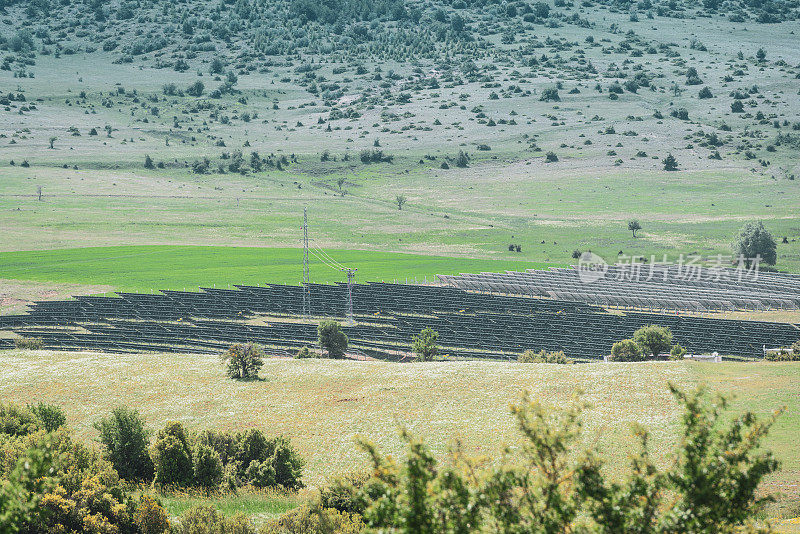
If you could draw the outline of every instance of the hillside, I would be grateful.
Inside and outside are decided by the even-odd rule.
[[[0,248],[6,251],[122,244],[298,246],[302,206],[309,206],[313,242],[328,247],[568,263],[574,250],[591,250],[611,259],[624,255],[729,254],[732,237],[745,221],[762,218],[779,241],[778,268],[800,270],[797,146],[800,141],[800,51],[797,1],[542,2],[336,1],[56,2],[5,2],[0,13],[1,85],[7,89],[0,101],[0,225],[6,229]],[[625,229],[629,218],[638,218],[644,228],[635,239]],[[669,154],[675,157],[677,170],[664,170]]]

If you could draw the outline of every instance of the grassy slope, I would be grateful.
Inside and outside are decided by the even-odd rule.
[[[147,292],[153,289],[196,289],[198,285],[224,287],[228,284],[299,283],[302,279],[302,249],[228,247],[158,246],[122,246],[55,250],[38,252],[0,252],[0,279],[10,279],[82,284],[104,284],[117,290]],[[510,260],[487,260],[366,251],[327,249],[326,253],[341,264],[358,268],[357,281],[416,281],[432,280],[435,274],[453,274],[461,272],[500,271],[507,269],[543,268],[545,264]],[[327,266],[312,256],[310,262],[312,282],[338,282],[343,280],[343,273]]]
[[[90,424],[121,403],[137,407],[155,428],[168,420],[180,420],[192,429],[215,428],[234,430],[255,427],[289,436],[307,460],[306,481],[314,486],[333,474],[364,466],[364,457],[358,453],[352,440],[359,434],[374,440],[385,450],[399,454],[403,449],[396,433],[399,424],[424,437],[439,456],[453,438],[461,438],[468,452],[497,455],[503,444],[513,444],[517,437],[507,408],[525,389],[549,405],[564,405],[580,387],[593,406],[585,415],[587,443],[597,443],[612,461],[611,472],[617,472],[634,443],[629,437],[630,423],[639,422],[651,429],[656,456],[664,462],[677,428],[678,408],[665,389],[668,379],[686,389],[707,381],[714,389],[736,393],[735,410],[751,409],[762,414],[785,403],[788,407],[767,442],[783,463],[781,471],[771,479],[770,489],[786,493],[773,513],[791,516],[797,509],[800,465],[792,432],[797,428],[800,399],[796,390],[800,366],[793,364],[721,364],[671,363],[557,366],[474,362],[407,364],[356,362],[267,360],[260,382],[240,383],[224,379],[218,360],[209,356],[144,354],[138,355],[9,351],[0,354],[0,397],[7,401],[28,402],[39,399],[65,405],[70,426],[84,439],[96,435]]]

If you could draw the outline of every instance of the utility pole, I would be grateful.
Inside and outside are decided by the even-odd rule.
[[[340,270],[347,272],[348,283],[347,281],[348,295],[348,319],[350,324],[354,324],[352,298],[352,281],[354,277],[357,269],[352,268],[341,268]]]
[[[303,244],[304,248],[303,273],[303,312],[304,316],[309,317],[311,314],[310,287],[309,262],[309,250],[308,233],[307,212],[307,208],[304,207],[303,224]]]

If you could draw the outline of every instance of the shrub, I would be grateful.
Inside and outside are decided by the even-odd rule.
[[[461,149],[456,157],[455,156],[454,162],[455,166],[461,168],[467,168],[470,159],[467,153],[462,150]]]
[[[151,455],[155,470],[155,482],[162,485],[187,486],[193,479],[193,463],[190,445],[185,430],[179,422],[168,422],[163,429],[158,432],[157,438],[151,449]]]
[[[38,337],[19,337],[14,339],[15,348],[25,350],[39,350],[43,349],[44,343],[43,339]]]
[[[548,102],[549,101],[556,101],[556,102],[560,101],[560,97],[556,88],[548,88],[543,90],[540,97],[540,101]]]
[[[197,80],[189,86],[186,90],[186,94],[196,97],[202,96],[204,92],[205,88],[204,84],[201,81]]]
[[[624,339],[624,340],[614,343],[609,357],[609,361],[621,362],[632,361],[644,361],[644,355],[639,345],[631,339]]]
[[[161,534],[169,530],[170,526],[166,512],[159,502],[149,495],[142,494],[139,499],[134,516],[134,522],[138,528],[141,534]]]
[[[222,479],[223,469],[219,454],[214,449],[207,445],[200,443],[195,446],[193,472],[195,484],[203,488],[209,493],[214,488],[218,487]]]
[[[666,158],[662,161],[664,170],[669,171],[676,171],[678,168],[678,163],[675,157],[670,153],[669,153]]]
[[[27,407],[37,418],[46,432],[53,432],[66,424],[66,416],[63,410],[60,406],[48,404],[41,402],[34,404],[29,404]]]
[[[537,353],[532,350],[527,350],[518,356],[518,363],[538,363],[561,364],[572,363],[566,356],[563,351],[551,352],[547,352],[543,350]]]
[[[317,358],[316,354],[311,351],[308,347],[304,346],[296,353],[295,357],[296,359],[300,359]]]
[[[20,437],[27,436],[42,429],[42,424],[38,417],[27,407],[23,407],[14,403],[4,404],[0,403],[0,435],[5,435],[13,437]]]
[[[221,356],[221,360],[227,364],[226,374],[231,378],[245,380],[258,378],[258,373],[263,364],[263,353],[258,345],[250,343],[244,344],[233,344],[226,353]]]
[[[735,113],[741,113],[745,110],[744,109],[743,103],[739,100],[735,100],[730,106],[732,112]]]
[[[679,344],[675,344],[670,351],[670,359],[675,360],[683,360],[687,352],[685,348],[684,348]]]
[[[153,464],[148,453],[148,443],[149,433],[145,427],[144,419],[140,415],[137,410],[121,406],[114,409],[109,417],[102,419],[94,424],[94,428],[99,431],[99,441],[105,446],[105,456],[111,463],[122,478],[130,481],[139,480],[147,481],[152,480],[154,472]]]
[[[668,350],[672,344],[673,336],[671,330],[667,327],[663,327],[656,325],[650,325],[640,328],[634,333],[633,339],[639,346],[645,356],[651,355],[656,356]]]
[[[240,513],[228,519],[213,506],[195,506],[184,513],[178,522],[172,529],[172,534],[256,534],[256,530],[248,518]]]
[[[713,98],[713,95],[711,91],[708,87],[703,87],[705,88],[701,89],[698,95],[700,99],[708,99]]]
[[[319,323],[318,328],[318,340],[320,345],[327,353],[330,358],[343,358],[348,345],[348,339],[342,330],[338,322],[330,320]]]
[[[366,504],[363,497],[359,494],[372,476],[366,472],[351,472],[334,478],[330,483],[320,488],[320,503],[323,508],[332,508],[344,512],[354,514],[363,514]]]
[[[437,332],[430,328],[425,328],[417,335],[413,336],[412,343],[412,350],[418,361],[431,361],[438,355],[439,347],[437,343],[439,335]]]
[[[640,427],[634,428],[641,448],[632,458],[628,473],[609,478],[603,461],[594,451],[577,449],[581,439],[581,403],[554,413],[525,394],[520,405],[511,408],[524,442],[515,453],[480,463],[463,457],[460,450],[450,450],[455,461],[448,465],[439,465],[427,446],[404,431],[402,435],[408,445],[405,459],[400,462],[384,457],[371,442],[359,441],[370,458],[374,475],[361,492],[368,504],[363,519],[374,531],[442,533],[457,532],[572,532],[578,520],[588,533],[613,534],[624,532],[709,532],[729,534],[757,531],[751,523],[769,499],[761,496],[759,484],[779,466],[772,454],[760,447],[780,411],[763,420],[750,411],[732,419],[722,411],[728,406],[724,397],[709,402],[703,388],[687,394],[670,385],[670,390],[683,408],[678,444],[667,455],[675,459],[663,469],[651,459],[647,432]]]
[[[309,505],[305,505],[287,512],[278,518],[267,523],[261,530],[261,534],[357,534],[365,531],[365,525],[358,515],[327,508]]]
[[[777,244],[773,236],[764,226],[762,221],[750,222],[743,227],[732,246],[734,254],[744,259],[749,267],[752,260],[758,257],[765,263],[769,265],[775,265],[777,258]]]
[[[558,162],[559,160],[558,156],[557,156],[554,152],[550,151],[546,153],[546,156],[545,161],[548,163],[554,162]]]
[[[279,485],[291,490],[302,487],[301,477],[304,463],[295,450],[285,438],[279,437],[268,439],[259,429],[250,429],[237,436],[237,449],[235,457],[239,477],[247,482],[259,487],[265,487]]]

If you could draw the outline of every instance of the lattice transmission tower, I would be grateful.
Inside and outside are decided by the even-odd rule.
[[[303,312],[304,316],[309,317],[311,314],[310,278],[309,267],[309,244],[308,233],[307,208],[304,207],[303,224],[303,246],[304,250],[303,265]]]

